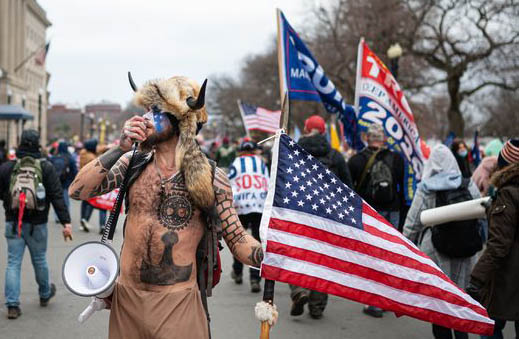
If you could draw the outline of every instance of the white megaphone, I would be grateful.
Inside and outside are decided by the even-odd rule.
[[[430,209],[422,211],[420,217],[421,223],[426,226],[432,226],[454,221],[459,221],[475,219],[481,219],[486,217],[485,213],[486,209],[485,207],[491,199],[490,197],[483,197],[485,198],[480,198],[453,204]]]
[[[77,295],[87,297],[94,297],[88,307],[80,315],[78,320],[83,323],[93,312],[104,308],[104,302],[99,298],[104,298],[110,296],[113,290],[114,285],[119,272],[119,259],[117,254],[113,248],[108,244],[101,242],[91,241],[82,244],[73,249],[65,259],[62,269],[62,278],[67,289]]]

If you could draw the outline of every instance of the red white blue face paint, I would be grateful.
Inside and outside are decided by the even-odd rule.
[[[165,129],[171,126],[170,120],[168,118],[165,113],[162,112],[157,109],[153,109],[155,110],[150,111],[143,115],[144,118],[151,121],[157,133],[160,133]]]

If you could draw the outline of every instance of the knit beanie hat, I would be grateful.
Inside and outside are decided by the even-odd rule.
[[[307,132],[310,132],[315,129],[319,131],[320,135],[325,133],[325,122],[323,118],[317,115],[314,115],[306,119],[304,127]]]
[[[503,168],[507,166],[515,163],[519,163],[519,139],[509,139],[505,144],[501,150],[498,157],[498,164],[499,168]]]

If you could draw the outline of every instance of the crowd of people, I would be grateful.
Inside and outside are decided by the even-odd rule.
[[[367,147],[355,154],[344,154],[332,148],[326,136],[326,122],[319,116],[312,116],[305,121],[304,132],[298,144],[332,171],[343,183],[352,188],[384,217],[434,261],[450,279],[481,303],[496,322],[494,335],[486,338],[503,338],[502,331],[507,321],[514,321],[517,336],[519,329],[519,139],[509,139],[504,144],[498,139],[492,141],[483,148],[481,163],[476,167],[470,160],[469,148],[463,139],[454,139],[451,145],[437,144],[428,152],[421,180],[409,207],[404,197],[405,175],[405,163],[402,157],[387,147],[384,129],[375,123],[369,126],[366,139]],[[56,142],[45,150],[40,147],[39,136],[35,130],[24,130],[14,159],[8,159],[4,142],[0,143],[0,197],[4,203],[8,260],[5,278],[5,298],[8,319],[16,319],[21,315],[20,294],[21,264],[25,247],[29,249],[39,288],[40,304],[44,308],[56,292],[56,286],[49,282],[49,269],[46,261],[47,239],[47,222],[50,204],[54,209],[56,222],[64,225],[63,234],[66,239],[72,237],[69,192],[78,172],[111,148],[92,139],[72,146],[63,141]],[[247,136],[234,143],[225,136],[219,146],[216,142],[206,146],[199,140],[200,149],[224,171],[232,187],[234,207],[241,223],[258,243],[261,217],[269,185],[270,151]],[[477,198],[490,195],[492,201],[486,206],[487,218],[427,227],[420,222],[420,213],[424,210],[448,204]],[[316,320],[322,318],[327,304],[327,294],[290,285],[292,304],[290,312],[291,316],[301,316],[308,304],[309,315]],[[88,200],[82,200],[79,224],[82,231],[91,231],[90,219],[95,208]],[[433,325],[432,331],[435,338],[468,338],[468,334]],[[243,284],[243,259],[235,258],[230,275],[236,284]],[[250,289],[254,294],[261,291],[259,270],[251,266],[249,274]],[[384,310],[367,304],[363,310],[367,315],[378,318],[383,317]],[[106,220],[106,210],[99,209],[99,232],[102,233]],[[20,188],[31,188],[22,197]]]

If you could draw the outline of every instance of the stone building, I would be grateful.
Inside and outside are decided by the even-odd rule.
[[[47,87],[50,75],[45,69],[44,52],[46,44],[46,30],[51,24],[47,18],[46,13],[35,0],[0,0],[0,107],[4,107],[6,111],[23,111],[25,115],[16,116],[12,114],[3,118],[0,110],[0,139],[6,139],[10,148],[17,144],[22,128],[34,128],[39,130],[42,138],[42,144],[47,143],[47,106],[49,94]],[[16,105],[9,107],[3,105]]]
[[[81,134],[82,119],[84,120],[84,114],[80,108],[72,107],[62,104],[55,104],[48,107],[47,118],[47,132],[48,140],[51,141],[58,139],[64,139],[68,140],[79,139]]]

